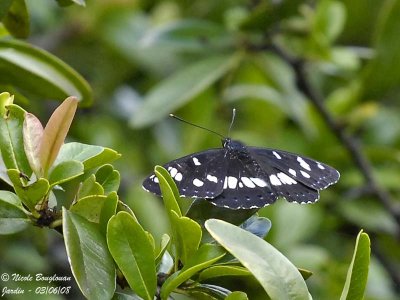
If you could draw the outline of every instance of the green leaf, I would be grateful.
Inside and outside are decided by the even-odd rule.
[[[115,289],[115,269],[114,262],[108,250],[105,238],[99,231],[96,225],[90,222],[78,215],[63,208],[63,230],[64,240],[69,262],[74,276],[80,289],[85,297],[91,299],[110,299],[114,293]]]
[[[199,281],[203,281],[212,278],[226,276],[247,276],[252,275],[250,271],[249,271],[245,268],[240,266],[228,265],[215,265],[217,266],[212,266],[206,269],[201,272],[199,277]]]
[[[314,39],[322,40],[323,44],[328,45],[336,39],[342,31],[345,24],[346,18],[346,12],[344,4],[338,1],[330,0],[323,0],[318,4],[314,21],[313,28]]]
[[[142,106],[131,119],[131,124],[136,127],[142,127],[150,125],[160,120],[166,116],[171,112],[181,107],[210,86],[217,80],[226,74],[230,70],[238,64],[239,60],[239,56],[214,56],[195,63],[177,72],[163,81],[149,92],[145,98]]]
[[[12,96],[7,92],[2,92],[4,93],[0,93],[0,116],[2,117],[6,117],[7,107],[7,106],[12,104],[14,100],[14,96],[12,94]]]
[[[87,196],[98,195],[104,195],[104,190],[102,186],[97,182],[96,181],[96,177],[93,173],[92,175],[85,179],[80,188],[78,194],[78,200]]]
[[[101,209],[99,221],[101,232],[105,235],[106,235],[107,227],[109,219],[114,215],[115,215],[117,207],[118,201],[118,196],[116,192],[112,192],[107,196]]]
[[[95,175],[96,177],[97,182],[104,188],[104,194],[109,194],[109,193],[118,191],[118,190],[120,183],[120,173],[116,170],[114,170],[113,166],[109,164],[108,164],[101,167],[97,170]]]
[[[147,234],[136,220],[129,214],[125,212],[120,212],[109,220],[107,231],[107,242],[111,253],[119,268],[128,282],[131,288],[142,298],[148,300],[153,300],[156,291],[157,285],[156,273],[154,259],[154,249],[148,238]]]
[[[76,96],[80,101],[82,106],[87,106],[91,104],[92,100],[92,92],[88,84],[76,71],[56,57],[47,52],[22,41],[6,39],[0,40],[0,84],[7,85],[12,85],[35,94],[43,98],[62,99],[72,95]]]
[[[0,191],[0,234],[12,234],[24,230],[28,226],[29,222],[28,217],[22,209],[21,201],[16,195],[10,192],[6,191]]]
[[[238,291],[234,291],[236,292],[233,292],[226,297],[225,300],[248,300],[247,294],[243,292]]]
[[[162,194],[165,207],[169,215],[174,211],[180,218],[182,215],[181,210],[178,204],[178,200],[180,197],[178,190],[175,183],[167,170],[160,166],[156,166],[154,170],[156,176],[157,176]],[[172,216],[170,216],[170,221],[172,221]]]
[[[28,38],[30,31],[30,25],[29,14],[24,0],[13,0],[13,1],[5,17],[1,20],[4,25],[9,32],[15,37],[20,38]]]
[[[201,226],[197,223],[191,219],[186,217],[180,217],[174,212],[176,211],[171,211],[171,225],[173,234],[172,238],[174,244],[176,248],[176,260],[181,260],[184,265],[186,264],[198,249],[202,237],[202,233]]]
[[[37,177],[39,177],[42,175],[41,172],[42,169],[40,159],[40,146],[42,142],[43,132],[43,127],[39,119],[31,113],[26,113],[25,118],[23,124],[23,136],[24,148],[26,156],[29,162],[30,166]]]
[[[7,106],[8,111],[8,115],[4,118],[0,116],[0,147],[3,160],[7,169],[17,169],[29,177],[31,174],[31,169],[27,158],[25,154],[23,138],[23,124],[25,115],[25,111],[17,105],[12,104]]]
[[[13,1],[14,0],[2,0],[4,1],[0,1],[0,20],[2,20],[6,15]]]
[[[106,200],[107,200],[107,197],[103,195],[91,195],[81,199],[77,202],[71,206],[70,211],[71,211],[83,217],[91,222],[98,223],[99,223],[102,209]]]
[[[161,238],[161,243],[160,250],[156,256],[155,261],[156,265],[158,266],[158,265],[161,261],[161,260],[169,245],[171,241],[171,239],[169,235],[167,234],[163,234]]]
[[[371,249],[370,248],[370,240],[368,235],[361,230],[357,237],[356,242],[355,248],[352,260],[348,270],[346,281],[341,295],[340,300],[350,299],[353,300],[364,299],[364,295],[368,277],[370,258]]]
[[[48,171],[53,164],[57,156],[69,130],[71,124],[77,108],[78,102],[77,98],[73,97],[69,97],[54,111],[49,120],[43,132],[42,142],[40,146],[40,152],[39,150],[41,165],[43,169],[43,174],[47,176]]]
[[[203,244],[198,250],[190,259],[184,267],[179,271],[173,274],[166,280],[161,288],[161,299],[167,299],[170,293],[176,288],[197,273],[211,265],[220,259],[225,255],[225,252],[218,246],[210,244]]]
[[[49,183],[45,178],[40,178],[36,181],[28,185],[23,182],[25,180],[21,177],[21,173],[15,169],[10,169],[6,172],[12,183],[16,193],[21,200],[32,212],[35,210],[35,206],[42,200],[44,199],[48,192],[50,187]]]
[[[263,287],[272,300],[279,299],[296,299],[300,300],[309,299],[309,293],[306,285],[300,273],[294,265],[284,256],[271,245],[258,237],[238,227],[223,221],[215,219],[206,220],[205,226],[214,239],[239,260],[243,266],[247,268],[253,274]]]
[[[400,83],[400,40],[398,37],[398,33],[400,30],[400,1],[386,1],[379,13],[378,26],[376,26],[374,45],[374,56],[372,60],[370,60],[365,69],[363,76],[363,84],[364,88],[362,96],[368,99],[375,98],[381,98],[388,94],[390,94],[392,90],[396,91]],[[377,74],[384,74],[384,76],[380,76]]]
[[[68,161],[73,160],[79,161],[83,163],[85,171],[95,168],[99,167],[107,163],[110,163],[121,156],[115,151],[111,149],[99,146],[83,144],[82,143],[70,142],[72,143],[67,143],[62,146],[55,162],[54,161],[54,166],[64,161]]]
[[[77,161],[66,161],[57,165],[51,170],[50,171],[49,178],[49,182],[50,182],[52,186],[58,185],[71,180],[83,174],[84,168],[83,164],[81,162]]]

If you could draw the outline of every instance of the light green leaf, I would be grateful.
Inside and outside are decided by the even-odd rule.
[[[69,262],[71,266],[72,272],[80,289],[85,297],[89,299],[111,299],[115,290],[115,267],[114,262],[108,250],[105,238],[99,231],[96,225],[90,222],[78,215],[63,208],[63,234]]]
[[[21,174],[18,170],[14,169],[10,169],[6,172],[12,183],[16,193],[21,200],[31,211],[33,213],[35,209],[36,204],[43,200],[47,194],[50,186],[48,181],[44,178],[40,178],[36,181],[28,185],[28,184],[24,183],[24,179],[21,178]]]
[[[76,71],[56,57],[49,53],[24,42],[15,40],[4,39],[0,41],[0,84],[12,85],[35,94],[43,98],[62,99],[72,95],[76,96],[80,101],[82,106],[90,105],[92,101],[92,92],[88,84]]]
[[[0,93],[0,116],[2,117],[6,117],[7,107],[7,106],[12,104],[14,100],[14,96],[9,94],[8,92],[2,92],[4,93]]]
[[[360,300],[364,299],[364,295],[368,277],[370,258],[371,249],[370,248],[370,240],[368,235],[361,230],[357,237],[356,242],[355,248],[352,260],[348,270],[346,281],[341,295],[340,300]]]
[[[116,192],[112,192],[107,196],[101,209],[99,221],[101,231],[104,235],[106,234],[108,222],[110,218],[114,215],[115,215],[119,198]]]
[[[155,261],[156,265],[158,266],[158,265],[161,261],[161,260],[169,245],[171,241],[171,239],[169,235],[167,234],[163,234],[161,238],[161,243],[160,250],[156,256]]]
[[[131,119],[131,124],[136,127],[142,127],[150,125],[160,120],[171,112],[181,107],[210,86],[217,80],[223,76],[231,69],[239,63],[239,56],[214,56],[195,63],[177,72],[163,81],[149,92],[145,98],[142,106]]]
[[[99,146],[94,145],[90,145],[74,142],[63,144],[58,155],[54,165],[56,165],[64,161],[74,160],[82,162],[84,165],[85,171],[88,170],[99,167],[105,164],[113,161],[120,157],[120,154],[115,151],[111,149]]]
[[[58,185],[71,180],[83,174],[84,168],[82,163],[78,161],[65,161],[55,166],[50,172],[49,177],[49,181],[52,186]]]
[[[203,281],[212,278],[226,276],[249,276],[253,274],[245,268],[240,266],[228,265],[215,265],[217,266],[212,266],[206,269],[201,272],[199,277],[199,281]]]
[[[147,234],[136,220],[129,214],[125,212],[120,212],[109,220],[107,231],[107,242],[111,253],[119,268],[128,282],[131,288],[142,298],[148,300],[153,300],[156,291],[157,283],[154,259],[154,250],[152,245],[148,238]]]
[[[160,166],[156,166],[154,170],[156,176],[157,176],[162,194],[165,207],[169,215],[174,211],[180,218],[182,215],[181,210],[178,204],[178,200],[180,196],[177,188],[175,183],[167,170]],[[170,215],[170,220],[172,217]]]
[[[53,164],[57,156],[69,130],[71,124],[77,108],[78,102],[77,98],[73,97],[69,97],[54,111],[49,120],[43,132],[42,142],[40,146],[40,152],[39,150],[41,164],[43,171],[44,176],[47,176],[48,171]]]
[[[0,191],[0,234],[12,234],[24,230],[28,226],[29,222],[28,217],[22,209],[21,201],[16,195],[10,192],[6,191]]]
[[[85,179],[80,188],[78,194],[78,200],[87,196],[96,195],[104,195],[104,190],[102,186],[97,182],[96,181],[96,177],[93,173],[92,175]]]
[[[214,239],[239,260],[243,266],[247,268],[258,280],[272,300],[285,299],[293,299],[300,300],[309,299],[309,293],[306,285],[300,273],[294,265],[284,256],[271,245],[258,237],[238,227],[223,221],[215,219],[206,220],[205,226]]]
[[[225,300],[248,300],[248,298],[246,294],[246,293],[238,291],[234,291],[236,292],[233,292],[226,297]]]
[[[211,265],[223,257],[226,253],[220,247],[212,244],[203,244],[198,250],[190,259],[184,267],[180,271],[176,272],[169,277],[164,283],[161,288],[161,299],[167,299],[171,292],[180,285],[197,273]]]
[[[198,249],[202,237],[202,233],[201,226],[197,223],[191,219],[186,217],[180,217],[174,212],[176,211],[171,211],[171,225],[173,234],[172,238],[176,249],[176,255],[175,259],[181,260],[184,265],[186,264]]]
[[[70,211],[71,211],[83,217],[91,222],[98,223],[99,223],[102,209],[106,200],[107,200],[107,197],[103,195],[91,195],[81,199],[77,202],[71,206]]]
[[[42,142],[43,132],[43,127],[39,119],[31,113],[26,113],[25,118],[23,124],[23,136],[24,148],[26,156],[32,169],[37,177],[39,177],[42,175],[41,172],[42,169],[40,159],[40,146]]]
[[[20,38],[28,38],[30,31],[30,25],[29,14],[24,0],[13,0],[13,1],[5,17],[1,21],[9,32],[15,37]]]
[[[106,164],[98,169],[95,174],[97,182],[104,188],[104,194],[109,194],[109,193],[118,191],[118,190],[120,183],[120,173],[116,170],[114,170],[113,166],[109,164]]]
[[[7,169],[17,169],[29,177],[32,172],[27,158],[25,154],[24,148],[23,137],[23,124],[25,115],[25,111],[17,105],[12,104],[7,106],[8,116],[4,118],[0,116],[0,147],[3,160]]]

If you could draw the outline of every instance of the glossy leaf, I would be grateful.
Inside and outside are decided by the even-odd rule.
[[[49,181],[52,186],[61,184],[65,182],[69,181],[83,174],[84,168],[83,164],[81,162],[77,161],[66,161],[57,165],[52,169],[50,171],[49,177]]]
[[[199,281],[203,281],[212,278],[226,276],[248,276],[253,274],[245,268],[240,266],[228,265],[216,265],[210,267],[206,269],[201,272],[199,277]]]
[[[142,127],[150,125],[158,121],[167,116],[171,112],[181,107],[197,95],[206,89],[216,81],[223,76],[231,69],[236,66],[239,60],[239,56],[214,56],[195,63],[177,72],[163,81],[151,90],[144,99],[142,107],[134,115],[131,120],[131,124],[136,127]]]
[[[170,215],[170,212],[175,212],[180,218],[182,215],[181,210],[178,204],[179,194],[178,190],[175,183],[170,176],[169,172],[160,166],[156,166],[154,171],[159,181],[160,188],[162,193],[164,204],[167,211]]]
[[[110,251],[119,268],[135,293],[144,299],[149,300],[153,300],[156,290],[157,283],[155,266],[154,261],[154,249],[147,236],[147,234],[140,225],[132,216],[125,212],[120,212],[109,220],[107,231],[107,240]]]
[[[48,192],[50,187],[49,183],[45,178],[40,178],[36,181],[29,184],[25,184],[23,178],[21,178],[21,174],[18,170],[14,169],[10,169],[6,172],[12,183],[16,193],[23,203],[33,212],[36,206],[40,201],[44,199]]]
[[[77,97],[83,106],[92,104],[92,93],[89,85],[78,73],[69,66],[48,52],[35,47],[30,44],[21,41],[6,39],[0,40],[0,84],[9,84],[30,92],[44,98],[63,99],[69,96],[73,95]]]
[[[24,148],[26,156],[32,169],[37,177],[41,177],[41,170],[42,170],[40,158],[40,146],[42,142],[43,132],[43,127],[39,119],[31,113],[26,113],[23,125],[23,136]]]
[[[0,117],[0,147],[3,160],[7,169],[17,169],[26,175],[30,177],[31,169],[28,160],[25,154],[24,148],[23,135],[23,124],[25,115],[25,111],[17,105],[12,104],[7,106],[8,114],[6,118]]]
[[[277,250],[267,242],[240,228],[223,221],[214,219],[209,219],[205,224],[206,228],[214,238],[220,244],[240,261],[258,280],[270,297],[272,299],[309,299],[309,293],[306,285],[300,273],[294,265],[284,256]]]
[[[115,289],[115,269],[114,262],[108,250],[105,238],[98,230],[97,226],[78,215],[63,208],[63,234],[69,262],[71,266],[72,272],[81,291],[86,298],[93,299],[110,299],[114,293]]]
[[[176,255],[175,259],[181,260],[184,265],[186,264],[198,249],[202,236],[202,231],[200,225],[191,219],[186,217],[180,217],[174,212],[176,211],[171,211],[171,225],[173,234],[172,238],[176,249]]]
[[[103,195],[91,195],[83,198],[71,206],[70,211],[71,211],[83,217],[91,222],[98,223],[99,223],[102,209],[106,200],[107,200],[107,197]]]
[[[82,162],[86,171],[91,169],[96,168],[113,161],[121,156],[115,151],[111,149],[99,146],[85,144],[74,142],[69,143],[63,144],[58,155],[54,165],[56,165],[64,161],[74,160]]]
[[[21,38],[28,38],[30,30],[30,25],[29,14],[26,7],[25,0],[13,0],[13,1],[5,17],[1,20],[4,25],[7,29],[14,37]]]
[[[96,179],[98,183],[102,186],[106,195],[112,192],[117,192],[120,184],[120,173],[116,170],[114,170],[113,166],[108,164],[99,168],[96,172]]]
[[[198,250],[190,259],[184,267],[179,271],[171,275],[164,283],[161,289],[161,299],[167,299],[170,293],[176,288],[201,270],[206,268],[214,263],[223,257],[225,253],[221,248],[215,245],[209,244],[203,244]]]
[[[96,177],[93,173],[92,175],[85,179],[80,188],[78,194],[78,200],[87,196],[96,195],[104,195],[104,190],[102,186],[97,182],[96,181]]]
[[[29,222],[28,217],[22,208],[21,202],[17,196],[17,195],[7,191],[0,191],[0,234],[12,234],[24,230],[28,226]]]
[[[41,165],[43,169],[43,173],[46,177],[48,171],[53,164],[57,156],[69,130],[71,124],[77,108],[78,102],[77,98],[73,97],[69,97],[54,111],[47,124],[43,132],[42,142],[40,146],[40,157]]]
[[[340,300],[345,300],[349,299],[353,300],[364,299],[364,295],[366,287],[368,277],[370,258],[371,251],[370,246],[370,240],[368,235],[361,230],[357,237],[356,242],[355,248],[352,260],[348,270],[346,281],[341,295]]]
[[[106,234],[108,222],[109,220],[116,212],[118,201],[118,197],[117,193],[113,192],[107,196],[101,209],[99,221],[100,226],[101,230],[104,235]]]

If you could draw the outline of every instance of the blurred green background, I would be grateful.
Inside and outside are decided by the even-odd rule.
[[[290,62],[302,61],[311,88],[335,120],[337,127],[359,145],[371,165],[379,188],[388,192],[393,207],[399,210],[400,180],[400,38],[400,1],[391,0],[381,1],[364,0],[342,1],[265,1],[247,0],[159,1],[109,0],[87,1],[85,7],[76,5],[61,7],[51,0],[27,0],[31,29],[28,42],[52,53],[77,70],[91,85],[94,95],[93,106],[78,110],[68,140],[110,147],[123,155],[114,165],[121,173],[120,198],[134,210],[143,226],[158,238],[168,227],[161,201],[141,189],[141,182],[154,166],[184,155],[221,145],[218,137],[168,118],[170,112],[226,135],[233,108],[237,109],[236,120],[230,135],[250,145],[282,149],[312,157],[335,167],[342,174],[339,183],[322,192],[320,201],[314,205],[301,206],[280,200],[274,205],[261,210],[259,214],[271,218],[272,228],[267,240],[286,255],[296,266],[311,270],[314,274],[307,282],[314,299],[337,299],[341,293],[358,231],[363,228],[371,237],[373,255],[365,299],[398,299],[400,295],[400,228],[393,215],[375,195],[374,188],[367,184],[354,159],[303,90],[298,88],[295,70]],[[71,274],[60,235],[46,229],[30,228],[20,234],[0,237],[0,272],[21,273]],[[23,103],[23,97],[16,97],[24,107],[45,122],[60,99],[44,99],[29,91],[18,91],[30,101]],[[257,283],[237,280],[236,287],[255,291],[252,299],[257,299]],[[82,297],[74,286],[72,298]],[[286,54],[283,58],[276,50],[277,46]],[[14,295],[9,299],[24,299],[23,295]],[[56,296],[46,296],[50,299],[63,299]]]

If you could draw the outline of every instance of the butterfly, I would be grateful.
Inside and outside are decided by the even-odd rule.
[[[174,180],[182,197],[203,198],[217,206],[232,209],[249,209],[260,208],[274,203],[279,197],[283,197],[290,202],[294,202],[303,204],[316,202],[319,198],[319,191],[324,189],[338,181],[340,176],[338,171],[326,164],[297,154],[275,149],[246,146],[243,142],[224,137],[218,133],[203,127],[192,124],[193,125],[214,132],[222,137],[222,148],[211,149],[181,157],[164,165]],[[158,179],[153,172],[143,182],[144,189],[157,195],[161,195]],[[190,123],[177,117],[172,116],[184,122]]]

